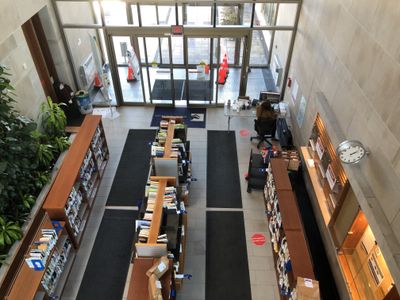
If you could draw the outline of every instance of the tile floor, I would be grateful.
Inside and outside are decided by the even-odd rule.
[[[233,118],[230,127],[236,131],[236,136],[243,207],[248,254],[252,296],[252,300],[270,300],[279,299],[279,295],[272,256],[267,221],[264,211],[262,192],[254,190],[250,194],[245,191],[247,187],[244,175],[247,171],[250,148],[255,149],[255,140],[252,145],[249,140],[249,136],[243,137],[239,136],[239,130],[246,129],[253,133],[253,118]],[[179,299],[190,300],[198,300],[205,299],[205,242],[206,211],[211,209],[206,209],[206,180],[207,130],[227,130],[227,120],[223,114],[223,108],[208,108],[207,113],[207,124],[206,129],[188,129],[188,137],[191,142],[191,148],[193,160],[193,177],[198,179],[192,183],[190,195],[190,205],[188,209],[188,234],[185,272],[193,275],[192,280],[184,282],[183,288],[178,294]],[[97,232],[105,209],[105,205],[129,129],[148,129],[152,117],[154,108],[150,107],[118,107],[120,117],[114,120],[103,119],[107,140],[110,150],[110,160],[107,166],[85,234],[68,281],[66,285],[62,299],[71,300],[76,298]],[[267,242],[264,246],[256,246],[251,243],[251,236],[255,233],[262,233],[266,236]]]

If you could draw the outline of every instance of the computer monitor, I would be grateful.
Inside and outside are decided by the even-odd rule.
[[[280,93],[278,92],[262,91],[260,92],[259,101],[267,101],[267,100],[272,104],[279,103],[280,101]]]

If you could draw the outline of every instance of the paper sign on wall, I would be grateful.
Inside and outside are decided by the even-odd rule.
[[[299,86],[297,81],[298,80],[294,79],[293,87],[291,91],[291,97],[293,104],[295,104],[298,92],[298,90]]]
[[[305,97],[303,96],[302,95],[301,100],[299,106],[299,108],[297,114],[297,122],[299,127],[301,128],[304,118],[306,106],[307,103]]]

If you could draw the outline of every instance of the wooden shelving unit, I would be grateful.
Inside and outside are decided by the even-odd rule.
[[[128,291],[127,300],[150,300],[149,296],[148,285],[149,278],[146,274],[147,270],[150,269],[157,260],[158,259],[152,258],[145,258],[141,257],[139,258],[135,258],[133,262],[133,267]],[[173,272],[173,264],[170,259],[169,269],[166,274],[163,275],[160,280],[162,287],[162,293],[163,299],[170,299],[171,283]]]
[[[57,233],[58,237],[57,242],[50,252],[46,260],[45,265],[43,270],[35,270],[29,267],[25,260],[22,261],[19,269],[15,275],[13,282],[5,298],[7,300],[36,299],[47,299],[51,296],[60,296],[62,290],[65,282],[59,279],[63,276],[68,276],[71,268],[69,266],[75,257],[75,254],[69,250],[66,263],[64,265],[62,274],[58,274],[58,276],[51,294],[45,289],[43,284],[44,276],[49,267],[50,262],[55,254],[55,252],[60,253],[67,239],[69,238],[67,233],[63,230],[64,222],[60,222],[56,225],[60,226]],[[33,246],[33,245],[42,235],[42,229],[55,229],[52,222],[47,214],[45,214],[39,226],[28,250],[25,255],[25,257],[29,257],[29,252]]]
[[[287,171],[287,162],[280,158],[271,158],[268,170],[266,186],[264,192],[265,200],[267,205],[268,219],[270,226],[271,239],[273,251],[274,261],[278,282],[279,284],[281,278],[287,278],[288,287],[290,292],[296,285],[296,281],[298,277],[315,279],[312,261],[308,248],[307,242],[300,214]],[[285,268],[279,272],[280,260],[278,252],[286,259],[290,258],[285,264]],[[288,299],[290,295],[285,295],[281,293],[281,299]],[[282,246],[286,242],[287,250],[287,255]],[[290,268],[286,269],[286,266],[290,260]]]
[[[327,224],[333,224],[342,206],[349,187],[349,183],[347,177],[339,159],[336,154],[335,148],[332,144],[321,117],[317,114],[309,141],[308,150],[310,155],[305,155],[303,150],[303,157],[308,159],[311,158],[314,162],[317,178],[325,199],[318,202],[324,202],[324,208],[320,209],[324,211],[324,218]],[[331,186],[326,174],[330,174],[329,178],[333,184]]]
[[[159,257],[167,254],[167,244],[158,244],[157,241],[159,234],[162,221],[163,207],[163,200],[165,192],[165,188],[168,186],[176,186],[176,177],[156,176],[151,176],[150,179],[152,181],[158,181],[159,184],[157,192],[156,201],[153,213],[153,216],[150,227],[149,235],[148,239],[146,243],[136,243],[136,252],[139,257]]]
[[[52,220],[64,221],[66,229],[75,248],[79,247],[98,189],[103,174],[108,161],[109,152],[100,116],[86,116],[66,156],[63,164],[59,171],[58,175],[44,203],[43,208],[48,214]],[[71,194],[74,190],[81,193],[82,199],[77,205]],[[76,215],[71,216],[71,211],[76,205]]]

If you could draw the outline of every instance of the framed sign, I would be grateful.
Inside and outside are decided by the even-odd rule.
[[[317,139],[317,141],[315,145],[316,149],[319,159],[322,159],[323,155],[324,155],[325,149],[319,136]]]
[[[333,190],[337,181],[333,170],[331,164],[329,164],[326,171],[326,177],[329,184],[331,190]]]
[[[304,120],[304,118],[306,107],[307,102],[304,96],[302,96],[300,102],[297,114],[297,118],[296,119],[299,127],[301,128],[302,124]]]

